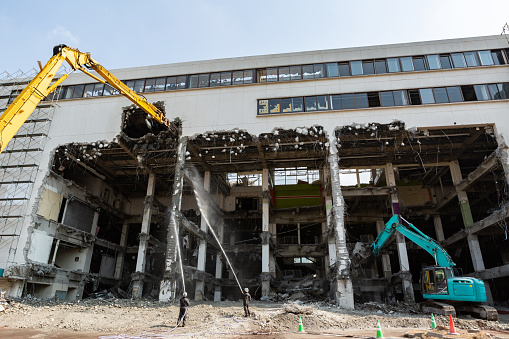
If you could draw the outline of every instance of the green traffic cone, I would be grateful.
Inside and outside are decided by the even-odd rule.
[[[431,315],[431,325],[432,329],[436,329],[436,324],[435,319],[433,313]]]
[[[379,321],[377,319],[377,329],[376,338],[384,338],[382,332]]]
[[[301,317],[299,315],[299,321],[298,332],[302,332],[304,331],[303,329],[303,325]]]

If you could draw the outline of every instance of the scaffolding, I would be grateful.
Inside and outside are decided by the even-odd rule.
[[[16,252],[22,250],[23,244],[19,243],[25,219],[30,213],[27,209],[35,180],[38,173],[40,161],[54,112],[58,95],[50,95],[41,102],[0,155],[0,268],[8,267],[15,262]],[[38,70],[34,68],[27,72],[18,71],[13,73],[4,72],[0,73],[0,115],[37,74]]]

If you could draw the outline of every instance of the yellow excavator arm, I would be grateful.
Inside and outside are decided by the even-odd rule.
[[[169,121],[165,117],[163,112],[128,87],[112,74],[93,59],[91,58],[90,53],[85,53],[81,52],[77,49],[68,47],[65,45],[59,45],[54,47],[53,52],[53,56],[35,77],[9,106],[0,117],[0,154],[4,150],[8,143],[14,136],[35,109],[39,102],[47,96],[59,86],[68,76],[68,74],[62,75],[52,86],[51,83],[57,72],[64,60],[75,70],[80,70],[98,81],[102,83],[107,83],[145,111],[155,120],[162,124],[169,125]],[[93,70],[99,74],[103,79],[91,74],[86,68]]]

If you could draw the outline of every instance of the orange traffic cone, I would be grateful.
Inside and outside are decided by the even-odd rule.
[[[458,331],[457,333],[456,331],[453,320],[452,315],[449,315],[450,325],[450,329],[448,334],[453,335],[459,335]]]

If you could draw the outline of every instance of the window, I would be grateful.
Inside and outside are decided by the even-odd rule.
[[[380,105],[379,93],[377,92],[369,92],[367,93],[368,103],[369,107],[379,107]]]
[[[419,90],[422,104],[430,104],[435,103],[434,96],[433,98],[433,93],[431,88],[424,88],[426,89],[421,89]]]
[[[135,80],[134,87],[134,91],[136,91],[138,93],[142,93],[144,89],[145,79],[137,79],[139,80]]]
[[[165,87],[165,84],[166,78],[156,78],[154,88],[155,86],[155,91],[163,91]]]
[[[181,76],[178,76],[176,82],[176,89],[182,89],[186,88],[187,82],[187,76],[185,75]]]
[[[466,86],[461,86],[462,96],[463,94],[464,101],[476,101],[477,99],[474,89],[475,88],[471,85],[464,85]]]
[[[329,109],[328,100],[328,96],[326,95],[321,95],[316,97],[317,99],[317,106],[318,110],[327,110]]]
[[[500,65],[505,64],[505,61],[503,57],[502,50],[491,50],[491,55],[495,65]]]
[[[453,62],[455,68],[459,68],[466,67],[466,62],[463,53],[452,53],[451,55]]]
[[[442,87],[443,88],[433,88],[433,91],[436,103],[448,103],[449,101],[446,89]]]
[[[103,94],[103,96],[106,96],[119,94],[118,90],[115,89],[108,84],[105,84]]]
[[[221,72],[221,86],[227,86],[231,85],[232,81],[232,72]]]
[[[210,76],[210,87],[216,87],[220,86],[220,73],[211,73]]]
[[[260,69],[258,70],[257,71],[257,82],[260,83],[265,83],[267,79],[266,72],[266,70],[264,69]]]
[[[388,91],[384,92],[380,92],[380,97],[382,106],[385,107],[394,106],[394,99],[392,91]]]
[[[316,96],[313,96],[309,97],[305,97],[305,103],[306,111],[316,111],[317,109],[317,100]]]
[[[507,99],[507,96],[503,88],[503,84],[489,84],[488,87],[492,98],[496,100],[501,99]]]
[[[452,68],[452,64],[450,56],[446,54],[442,55],[440,55],[440,60],[442,67],[442,69],[450,69]]]
[[[84,91],[84,95],[83,95],[85,98],[90,97],[92,97],[93,93],[94,84],[87,84],[85,87]]]
[[[369,107],[367,93],[356,93],[355,96],[355,107],[358,108],[367,108]]]
[[[302,65],[303,73],[303,79],[313,79],[315,78],[314,73],[314,69],[313,65],[304,65],[303,67]]]
[[[267,68],[267,82],[276,82],[278,79],[278,75],[277,68]]]
[[[381,59],[379,60],[375,60],[375,65],[376,73],[378,74],[382,74],[387,73],[387,70],[386,63],[385,59]]]
[[[491,99],[487,85],[474,85],[474,89],[476,94],[477,100],[489,100]]]
[[[322,64],[315,64],[314,66],[314,70],[315,78],[324,78],[325,76],[324,65]]]
[[[494,65],[494,62],[492,58],[491,51],[487,50],[483,51],[478,51],[478,53],[481,65],[485,66],[488,65]]]
[[[351,61],[350,64],[351,71],[351,75],[355,76],[356,75],[361,75],[363,74],[362,63],[361,61]]]
[[[155,80],[154,78],[152,79],[147,79],[145,83],[145,87],[144,92],[148,93],[150,92],[154,92],[155,88]]]
[[[291,78],[290,71],[290,67],[279,67],[279,81],[289,81]]]
[[[407,105],[409,104],[407,94],[405,90],[401,90],[397,91],[393,91],[394,100],[394,104],[397,106],[402,106]]]
[[[401,57],[400,59],[401,63],[402,71],[406,72],[409,71],[414,71],[414,67],[412,59],[412,57]]]
[[[422,56],[415,56],[417,57],[413,57],[413,63],[415,72],[416,71],[424,71],[426,70],[426,66],[424,57]]]
[[[441,69],[442,68],[439,55],[435,55],[437,54],[433,55],[427,55],[426,57],[429,68],[431,70]]]
[[[478,57],[476,52],[465,52],[464,54],[466,62],[468,67],[473,67],[478,66],[480,65]]]
[[[298,80],[302,79],[302,75],[301,66],[291,66],[290,68],[290,72],[291,80]]]
[[[449,100],[449,102],[462,102],[463,100],[460,87],[456,86],[454,87],[448,87],[446,88]]]
[[[244,82],[244,72],[242,71],[235,71],[231,74],[233,74],[233,85],[242,85]]]
[[[198,87],[199,77],[198,75],[192,75],[189,77],[190,81],[190,86],[188,87],[192,88],[196,88]]]
[[[375,69],[374,62],[372,61],[363,61],[363,74],[368,75],[370,75],[375,74]]]
[[[341,96],[341,100],[343,109],[353,109],[355,108],[354,95],[355,94],[342,94]]]
[[[326,64],[327,76],[330,77],[338,77],[339,75],[338,64],[336,63],[328,63]]]
[[[399,72],[401,71],[399,62],[399,58],[389,58],[387,59],[388,71],[391,72]]]
[[[339,68],[339,73],[341,77],[348,76],[350,76],[350,68],[349,63],[340,63],[338,64]]]
[[[209,87],[209,75],[208,73],[206,74],[200,74],[199,77],[199,85],[197,85],[201,88],[205,87]]]
[[[252,70],[244,70],[243,73],[244,79],[244,84],[249,84],[253,83],[254,75],[253,77],[254,71],[254,70],[250,69]]]
[[[280,99],[270,99],[269,102],[269,113],[280,113]]]
[[[292,112],[292,99],[290,98],[282,98],[281,101],[281,112],[284,113]]]
[[[75,85],[74,88],[73,98],[79,98],[83,97],[84,87],[86,86],[82,85]]]
[[[419,90],[415,89],[414,90],[410,90],[408,91],[411,105],[421,105],[422,103],[419,93]]]
[[[105,85],[101,83],[98,83],[94,85],[93,93],[91,94],[95,97],[104,95],[103,94],[103,92]]]
[[[292,102],[293,112],[302,112],[303,110],[303,97],[295,97],[297,98],[292,98]]]
[[[331,109],[334,110],[340,110],[342,109],[341,100],[341,96],[339,95],[331,95]]]
[[[176,87],[177,77],[168,77],[167,79],[166,86],[166,90],[175,90],[177,86]]]
[[[258,114],[260,115],[269,113],[268,112],[268,100],[258,100]]]

